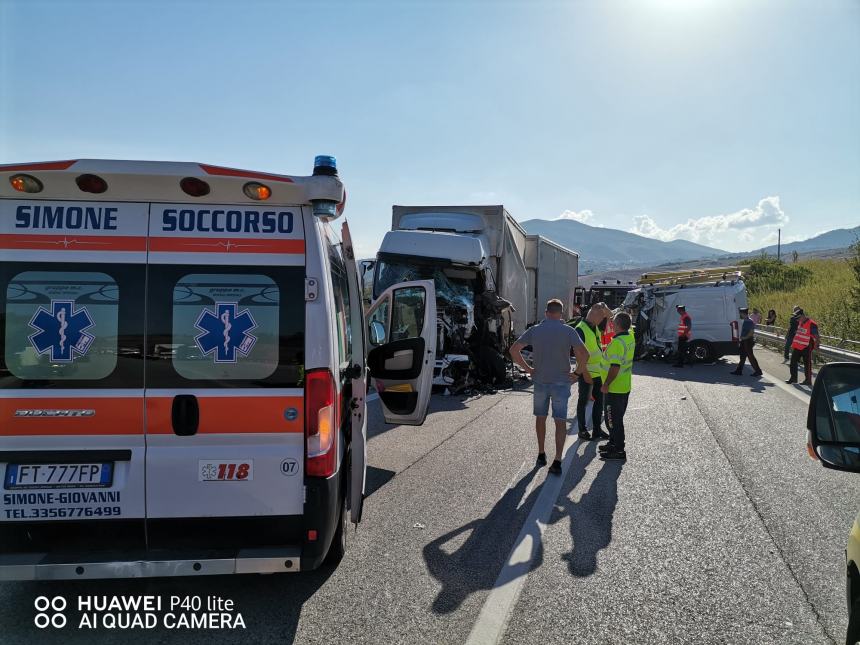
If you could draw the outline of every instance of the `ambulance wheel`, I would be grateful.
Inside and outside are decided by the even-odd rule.
[[[712,363],[715,359],[715,352],[710,342],[699,340],[690,344],[688,351],[688,356],[695,361],[701,363]]]
[[[347,532],[349,521],[349,512],[347,506],[346,498],[344,497],[341,502],[340,520],[336,531],[332,539],[326,559],[326,563],[335,566],[341,561],[345,554],[346,550],[346,544]]]

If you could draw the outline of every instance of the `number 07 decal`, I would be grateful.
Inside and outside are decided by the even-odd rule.
[[[198,481],[253,481],[253,460],[247,460],[222,461],[220,460],[198,460]]]

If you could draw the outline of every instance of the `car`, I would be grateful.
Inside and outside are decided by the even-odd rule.
[[[823,467],[850,472],[860,472],[860,363],[830,363],[822,367],[814,385],[807,418],[807,448],[811,457],[819,461]],[[846,549],[846,588],[849,622],[845,642],[854,645],[860,641],[860,513],[858,513],[851,530]]]

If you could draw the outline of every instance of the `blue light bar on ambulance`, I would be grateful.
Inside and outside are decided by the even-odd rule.
[[[335,156],[325,155],[319,155],[315,157],[313,175],[337,176],[337,165]]]

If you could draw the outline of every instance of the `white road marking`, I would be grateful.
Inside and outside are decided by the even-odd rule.
[[[542,537],[576,451],[576,421],[574,416],[564,450],[561,475],[547,474],[540,493],[531,510],[497,579],[480,612],[467,641],[467,645],[484,645],[498,643],[504,635],[509,621],[531,568],[531,563],[541,547]],[[528,490],[523,497],[528,497]]]
[[[762,372],[773,384],[797,398],[806,404],[808,404],[812,394],[786,383],[781,379],[773,375],[766,371]]]

